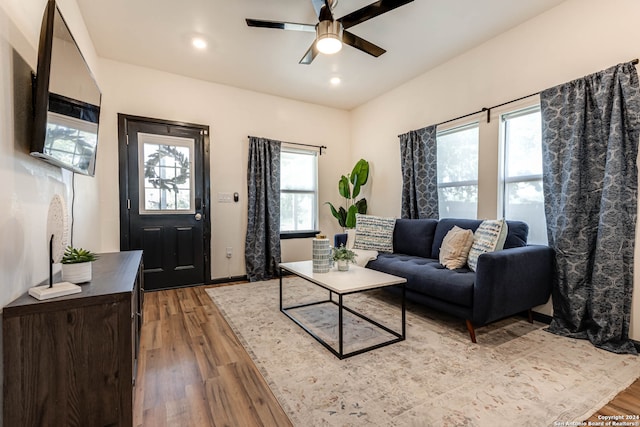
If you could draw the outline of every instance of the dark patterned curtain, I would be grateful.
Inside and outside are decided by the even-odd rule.
[[[278,265],[281,261],[280,232],[280,142],[262,138],[249,137],[249,149],[247,179],[248,185],[248,214],[247,231],[245,245],[245,259],[247,275],[250,282],[271,279],[278,275]]]
[[[401,159],[401,165],[403,180],[402,196],[401,217],[411,219],[432,218],[437,219],[439,215],[437,177],[437,162],[436,125],[416,130],[400,135]]]
[[[637,211],[637,160],[640,129],[640,93],[636,69],[630,62],[544,91],[541,95],[543,154],[543,181],[549,244],[556,252],[557,273],[553,291],[553,320],[548,330],[559,335],[590,340],[595,346],[617,353],[637,353],[628,337],[633,283],[634,242]]]

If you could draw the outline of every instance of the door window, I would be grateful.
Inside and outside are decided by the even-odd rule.
[[[139,174],[140,195],[139,202],[140,214],[159,214],[166,213],[177,214],[181,213],[188,214],[195,214],[193,164],[194,140],[189,138],[139,133],[138,140],[140,165],[139,170],[145,172]]]

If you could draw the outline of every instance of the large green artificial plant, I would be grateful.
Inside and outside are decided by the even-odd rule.
[[[330,202],[326,202],[330,207],[332,215],[338,220],[340,226],[344,228],[354,228],[356,224],[356,213],[366,214],[367,210],[367,203],[366,198],[356,199],[360,193],[361,187],[367,183],[369,172],[369,164],[365,159],[360,159],[354,167],[351,173],[346,176],[342,175],[338,183],[338,189],[341,196],[345,198],[345,207],[340,206],[337,210]]]

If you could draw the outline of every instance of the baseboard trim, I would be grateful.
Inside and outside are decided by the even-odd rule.
[[[219,284],[223,284],[232,282],[243,281],[247,281],[248,279],[246,275],[241,275],[243,276],[236,276],[221,278],[214,279],[210,280],[208,284],[212,285]]]
[[[552,316],[532,311],[532,317],[534,321],[537,321],[541,323],[550,324],[553,318]]]

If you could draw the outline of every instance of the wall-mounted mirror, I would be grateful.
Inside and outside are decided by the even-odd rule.
[[[100,113],[101,95],[99,88],[54,0],[49,0],[44,13],[39,45],[37,75],[35,81],[34,114],[34,131],[30,154],[51,163],[92,177],[95,173],[98,127]]]

